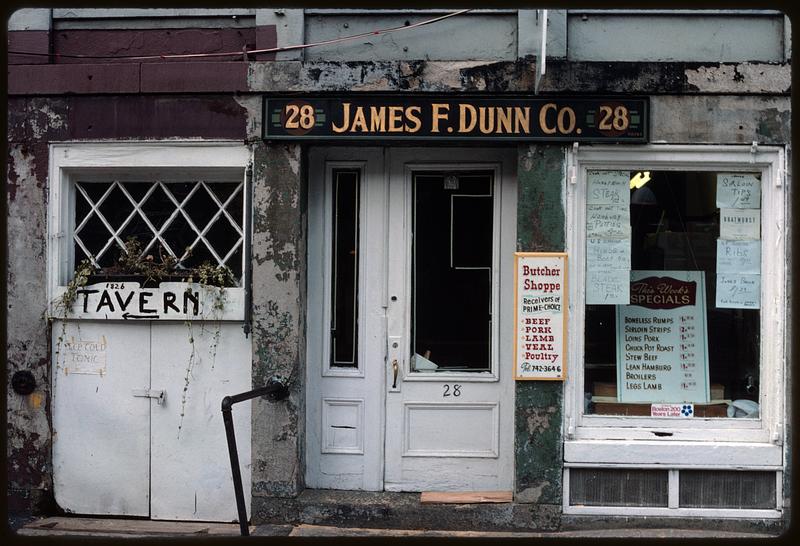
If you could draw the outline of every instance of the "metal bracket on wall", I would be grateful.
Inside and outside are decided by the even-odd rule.
[[[569,167],[569,174],[568,176],[570,184],[575,184],[577,181],[577,156],[579,148],[579,143],[574,141],[572,149],[572,154],[571,163]]]

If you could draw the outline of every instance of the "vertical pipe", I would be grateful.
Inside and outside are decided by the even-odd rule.
[[[245,184],[243,191],[245,200],[244,223],[243,281],[245,296],[245,312],[243,328],[246,337],[248,337],[252,330],[252,264],[251,260],[252,246],[252,228],[254,169],[254,161],[252,153],[250,163],[247,167],[245,174]]]
[[[240,530],[242,536],[249,536],[249,532],[242,480],[240,469],[232,415],[231,401],[228,396],[223,400],[222,407],[223,419],[226,433],[234,487]]]

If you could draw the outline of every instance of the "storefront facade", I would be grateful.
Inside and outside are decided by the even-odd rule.
[[[617,517],[641,526],[673,522],[724,529],[740,526],[781,528],[790,522],[790,305],[790,32],[788,18],[773,11],[738,12],[478,10],[454,15],[430,10],[32,10],[18,11],[9,22],[8,313],[9,500],[17,512],[89,514],[229,522],[237,519],[219,404],[222,398],[278,380],[288,387],[288,397],[244,402],[233,411],[251,522],[329,522],[390,527],[537,529],[602,526]],[[459,505],[420,504],[419,492],[502,492],[508,503]],[[182,267],[153,283],[152,272],[117,277],[126,248],[154,266],[178,261]],[[204,262],[229,268],[234,282],[220,290],[199,273]],[[179,55],[243,50],[268,52],[194,58]],[[285,50],[371,31],[373,37]],[[486,40],[468,39],[477,27]]]

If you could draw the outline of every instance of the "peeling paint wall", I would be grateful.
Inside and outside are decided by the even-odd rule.
[[[46,284],[46,222],[47,214],[46,197],[47,147],[34,141],[17,142],[9,135],[7,162],[7,230],[6,325],[7,441],[8,497],[9,509],[21,513],[39,512],[52,506],[50,410],[49,401],[49,331],[44,315],[47,305],[44,288]],[[36,386],[31,394],[21,395],[14,392],[10,383],[14,373],[25,369],[33,374]],[[31,125],[42,122],[49,114],[42,112]]]
[[[521,503],[529,503],[552,508],[560,505],[562,497],[562,433],[563,383],[558,381],[517,381],[515,387],[515,501]],[[565,247],[565,162],[564,147],[553,145],[520,146],[518,155],[517,251],[563,251]]]
[[[304,180],[300,169],[301,153],[299,145],[282,145],[268,146],[258,143],[254,145],[253,287],[253,387],[263,386],[273,376],[288,382],[291,397],[278,403],[258,399],[254,400],[252,422],[253,504],[257,506],[259,497],[294,496],[302,489],[304,468],[300,455],[304,437],[305,393],[304,377],[305,313],[305,233]]]

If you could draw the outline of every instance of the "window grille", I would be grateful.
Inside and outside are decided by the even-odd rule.
[[[628,507],[633,506],[664,507],[668,506],[668,472],[658,470],[574,468],[570,472],[570,505],[588,506],[619,506]]]
[[[242,276],[244,253],[244,235],[243,224],[244,212],[243,183],[239,181],[116,181],[79,181],[75,182],[75,217],[73,234],[75,263],[88,258],[98,268],[109,267],[114,264],[129,238],[134,237],[141,243],[142,256],[152,255],[157,261],[169,255],[177,259],[177,269],[190,269],[206,262],[229,267],[237,278]]]
[[[695,471],[681,470],[680,475],[680,506],[691,508],[776,509],[776,481],[774,472],[762,471],[715,471],[699,470]]]

